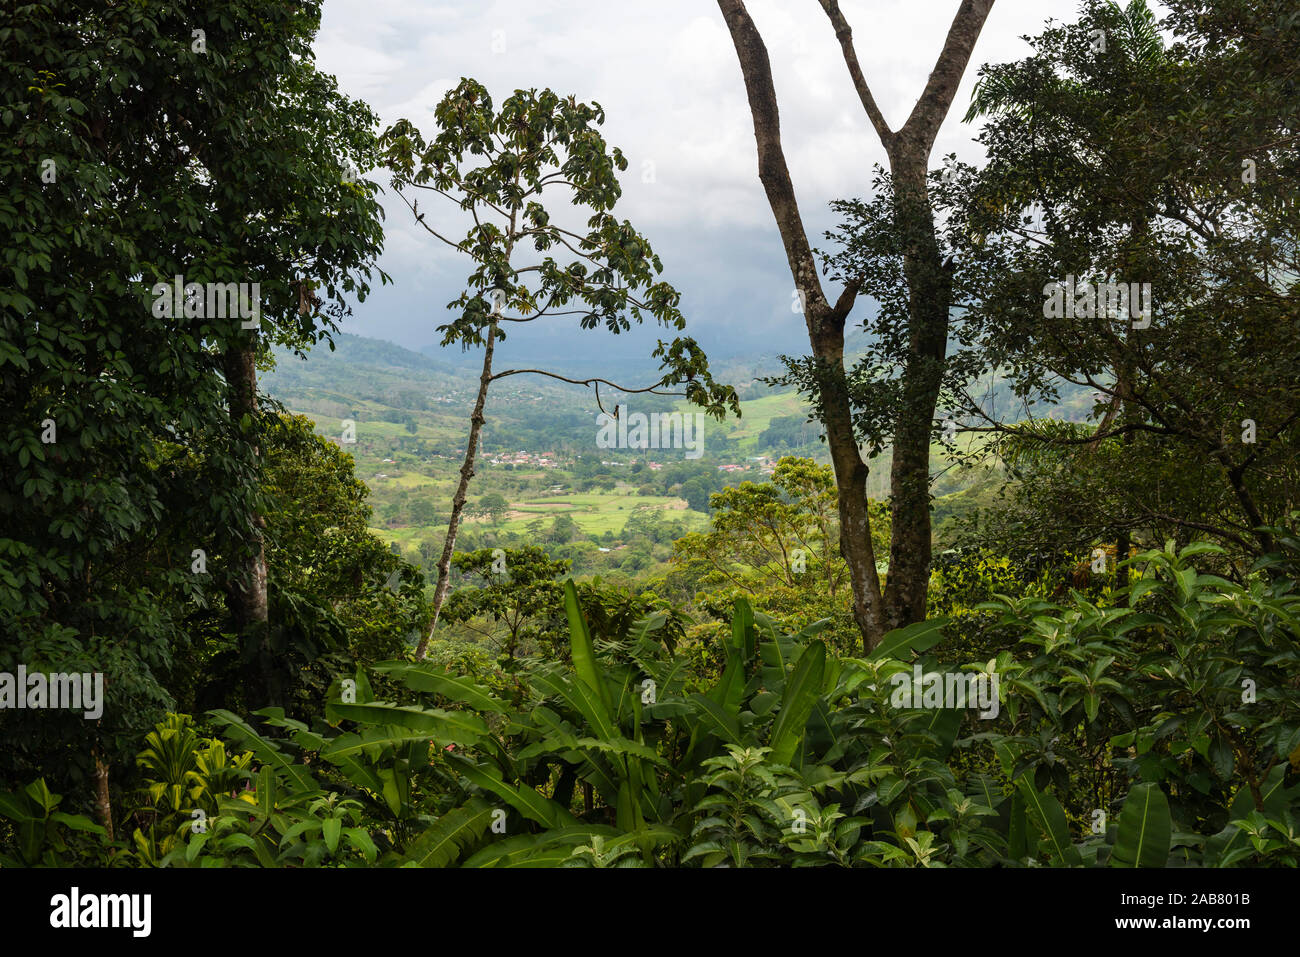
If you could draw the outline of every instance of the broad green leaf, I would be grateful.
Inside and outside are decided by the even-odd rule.
[[[437,822],[411,842],[403,859],[405,863],[413,863],[421,867],[445,867],[458,859],[465,847],[479,838],[488,828],[492,821],[494,808],[480,799],[473,798],[463,806],[444,814]]]
[[[755,637],[754,618],[751,606],[745,598],[739,597],[735,602],[732,623],[732,645],[740,654],[743,662],[749,662],[755,655]]]
[[[620,833],[617,829],[604,825],[571,825],[536,834],[517,835],[494,842],[472,855],[463,865],[470,868],[530,866],[527,861],[534,860],[533,866],[558,866],[559,861],[567,859],[572,847],[589,842],[593,836],[602,836],[610,839],[618,837]],[[557,849],[561,850],[559,860],[552,863],[545,862],[540,856]]]
[[[815,702],[821,691],[826,654],[824,642],[814,641],[805,650],[797,662],[783,692],[781,708],[771,730],[769,745],[772,749],[772,759],[781,764],[790,764]]]
[[[507,705],[492,695],[489,690],[464,677],[451,674],[430,664],[391,661],[375,665],[374,670],[383,673],[389,673],[399,678],[412,690],[435,693],[462,703],[477,712],[507,713],[509,709]]]
[[[526,817],[548,828],[558,827],[573,822],[573,817],[567,810],[540,794],[530,786],[521,783],[517,787],[501,779],[493,770],[480,767],[470,760],[459,756],[451,756],[448,761],[472,783],[499,796]]]
[[[734,717],[726,712],[717,702],[705,695],[694,693],[689,696],[688,700],[701,720],[704,728],[719,737],[731,743],[740,744],[739,727]]]
[[[607,709],[603,707],[596,693],[586,683],[566,675],[561,675],[538,670],[532,677],[533,683],[549,693],[565,700],[584,718],[597,736],[608,739],[616,736],[616,729]]]
[[[342,829],[342,821],[337,818],[327,818],[322,821],[322,835],[327,847],[332,855],[336,853]]]
[[[1133,787],[1126,798],[1119,817],[1116,840],[1110,864],[1116,867],[1166,867],[1168,860],[1172,835],[1172,822],[1167,799],[1156,783],[1142,783]]]
[[[942,630],[949,622],[950,618],[942,617],[919,622],[888,632],[877,647],[867,656],[867,660],[880,660],[886,658],[896,658],[903,661],[908,651],[922,653],[940,642],[943,638]]]
[[[359,733],[347,733],[329,740],[320,751],[321,757],[332,762],[339,762],[343,759],[360,754],[369,754],[373,751],[380,751],[385,748],[401,746],[412,743],[427,745],[430,739],[430,733],[426,731],[418,732],[401,732],[385,727],[366,727]]]
[[[453,712],[380,702],[348,704],[332,702],[327,707],[328,714],[367,725],[404,728],[416,731],[427,731],[432,736],[444,741],[468,745],[476,744],[478,739],[489,732],[483,719],[469,712]]]
[[[50,820],[58,822],[74,830],[95,833],[106,836],[107,832],[103,826],[82,815],[75,815],[57,811],[50,814]]]
[[[578,600],[576,589],[571,579],[565,581],[565,605],[570,631],[570,646],[574,669],[579,679],[587,685],[589,689],[595,693],[605,715],[609,715],[609,704],[601,671],[596,657],[593,643]]]
[[[1082,862],[1081,856],[1071,841],[1067,820],[1063,808],[1053,796],[1037,791],[1026,775],[1017,782],[1028,813],[1038,827],[1046,836],[1050,855],[1053,861],[1065,866],[1079,866]]]
[[[226,726],[228,736],[253,753],[261,763],[286,776],[299,791],[316,792],[321,789],[306,766],[295,763],[282,753],[276,745],[253,730],[242,718],[227,710],[218,709],[209,712],[216,721]]]

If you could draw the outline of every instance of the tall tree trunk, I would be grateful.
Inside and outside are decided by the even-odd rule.
[[[1138,414],[1133,398],[1137,394],[1138,372],[1133,350],[1134,332],[1131,321],[1131,309],[1124,309],[1124,325],[1122,343],[1113,361],[1116,372],[1116,380],[1113,399],[1097,429],[1098,435],[1103,435],[1113,419],[1122,427],[1134,422]],[[1129,273],[1133,268],[1150,228],[1149,219],[1135,218],[1130,225],[1129,248],[1122,254],[1121,265],[1125,273]],[[1127,527],[1117,532],[1116,549],[1115,590],[1122,590],[1128,586],[1130,579],[1129,568],[1121,564],[1128,559],[1132,542],[1131,529]],[[1130,431],[1122,435],[1121,442],[1126,449],[1135,443],[1136,435]],[[1119,606],[1129,606],[1129,595],[1119,598]],[[1095,452],[1100,446],[1100,440],[1089,447]]]
[[[895,181],[896,199],[907,237],[905,267],[910,303],[909,349],[904,374],[904,402],[897,414],[891,482],[893,534],[887,590],[882,596],[871,539],[866,487],[869,470],[858,449],[843,362],[844,325],[858,292],[853,281],[834,307],[824,297],[801,219],[781,144],[778,107],[767,49],[742,0],[717,0],[731,35],[743,73],[757,141],[760,177],[779,227],[796,288],[804,293],[809,337],[818,368],[819,399],[840,498],[841,544],[853,587],[855,618],[867,649],[875,648],[886,630],[925,618],[931,551],[929,447],[946,354],[951,285],[949,269],[941,262],[927,187],[929,155],[994,0],[962,0],[925,89],[901,131],[892,132],[874,100],[857,59],[851,29],[836,0],[819,0],[833,27],[858,96],[889,157]]]
[[[881,591],[871,535],[866,486],[869,469],[858,448],[843,362],[844,326],[857,294],[857,284],[851,284],[833,307],[826,299],[802,221],[781,142],[778,106],[767,49],[742,0],[718,0],[740,60],[755,132],[759,175],[780,231],[796,288],[802,295],[805,319],[817,371],[818,398],[834,470],[839,501],[841,552],[848,566],[854,601],[854,616],[866,650],[874,649],[883,636]]]
[[[843,320],[838,323],[823,321],[812,339],[813,351],[819,367],[819,390],[828,445],[836,481],[840,532],[840,551],[849,569],[855,620],[863,637],[863,651],[870,652],[878,645],[886,630],[882,616],[883,604],[873,539],[871,534],[868,499],[866,488],[869,471],[857,444],[843,363]]]
[[[478,393],[472,414],[465,456],[460,472],[460,480],[453,499],[445,543],[437,566],[438,580],[433,601],[434,611],[433,620],[427,633],[417,645],[415,655],[419,661],[426,657],[429,643],[436,629],[441,609],[450,590],[450,565],[461,519],[467,499],[468,488],[475,471],[475,463],[480,433],[485,420],[484,411],[487,395],[492,379],[492,366],[497,326],[495,319],[489,326]]]
[[[948,336],[951,293],[950,273],[941,260],[928,189],[929,145],[900,136],[893,141],[890,156],[895,194],[895,213],[904,241],[904,268],[909,300],[909,334],[903,377],[902,401],[895,418],[891,488],[892,531],[889,568],[884,596],[884,614],[886,630],[925,620],[932,553],[930,453],[937,403],[943,377]]]
[[[110,765],[102,760],[101,755],[97,748],[93,751],[94,769],[95,795],[94,805],[96,816],[100,824],[105,830],[110,844],[114,839],[114,830],[109,783],[109,775]]]
[[[895,193],[895,215],[904,243],[904,273],[909,295],[908,347],[902,375],[902,403],[896,414],[891,482],[891,553],[884,597],[884,625],[888,630],[925,619],[932,547],[930,500],[930,443],[945,366],[951,295],[951,266],[942,262],[928,187],[929,159],[937,134],[951,107],[955,93],[995,0],[962,0],[950,26],[945,43],[923,91],[902,129],[892,131],[875,101],[857,57],[851,29],[836,0],[819,0],[836,34],[848,72],[862,104],[889,158]]]
[[[1116,394],[1112,409],[1117,409],[1120,424],[1124,425],[1134,420],[1135,412],[1131,398],[1136,388],[1136,371],[1131,352],[1126,348],[1117,364],[1118,372],[1115,390]],[[1120,565],[1128,559],[1131,546],[1131,530],[1126,528],[1118,532],[1116,543],[1116,589],[1126,588],[1130,581],[1129,567]],[[1126,450],[1135,443],[1136,435],[1131,431],[1123,434],[1121,441]],[[1126,343],[1132,340],[1132,329],[1124,330]],[[1120,601],[1121,606],[1129,606],[1129,595],[1124,595]],[[1104,432],[1105,425],[1104,420],[1097,432]]]
[[[248,540],[236,542],[231,554],[232,574],[227,587],[228,606],[241,639],[250,646],[245,678],[249,704],[254,707],[282,704],[274,658],[266,644],[268,619],[267,570],[264,539],[265,518],[255,513],[249,516],[250,526]],[[228,400],[231,418],[237,423],[246,415],[255,417],[258,409],[255,355],[254,348],[230,347],[222,356],[228,388]],[[260,456],[260,447],[254,442],[251,449],[254,456]]]

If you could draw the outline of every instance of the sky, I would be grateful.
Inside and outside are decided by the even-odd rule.
[[[713,0],[326,0],[316,51],[319,69],[336,76],[344,93],[367,102],[386,124],[404,116],[431,136],[435,103],[464,76],[483,82],[498,103],[517,88],[544,88],[602,104],[607,114],[602,133],[630,160],[616,214],[630,221],[650,242],[665,264],[662,278],[680,290],[687,329],[715,357],[808,352],[803,319],[794,309],[793,286],[777,229],[757,175],[755,143],[740,67],[722,16]],[[812,245],[826,247],[822,233],[836,225],[831,200],[869,197],[874,165],[885,163],[885,154],[859,102],[827,19],[816,0],[751,0],[747,5],[768,46],[779,100],[786,155]],[[357,306],[342,331],[393,341],[416,350],[432,344],[470,270],[466,260],[418,227],[401,199],[386,192],[385,251],[379,264],[394,280]],[[957,0],[841,0],[867,80],[891,128],[900,127],[923,89],[959,4]],[[1023,59],[1030,51],[1022,37],[1040,33],[1046,20],[1072,21],[1078,0],[997,0],[932,155],[933,168],[950,152],[967,162],[979,162],[978,129],[962,123],[979,64]],[[502,356],[599,362],[602,357],[648,355],[664,332],[651,326],[615,341],[605,330],[579,331],[574,320],[557,316],[548,327],[510,338]],[[379,169],[365,176],[387,187],[387,176]],[[429,208],[430,223],[443,213]]]

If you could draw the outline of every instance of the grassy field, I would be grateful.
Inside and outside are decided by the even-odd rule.
[[[570,516],[584,535],[603,535],[607,531],[618,534],[636,510],[643,508],[665,513],[667,518],[685,521],[691,529],[702,527],[708,521],[702,514],[687,509],[684,499],[661,496],[642,496],[614,491],[607,493],[595,492],[566,495],[549,495],[511,502],[510,517],[498,524],[479,518],[467,519],[467,527],[491,527],[521,534],[527,533],[528,525],[540,518],[547,526],[558,515]],[[404,548],[414,547],[418,542],[441,533],[440,526],[436,528],[373,528],[374,532],[388,542],[396,542]]]
[[[512,502],[511,518],[502,524],[501,528],[523,533],[529,524],[540,517],[549,523],[555,516],[566,515],[573,519],[584,534],[602,535],[607,531],[618,533],[633,513],[640,508],[666,512],[669,519],[684,519],[693,524],[704,522],[704,516],[688,510],[684,499],[661,496],[641,496],[633,494],[621,494],[617,491],[608,493],[595,492],[567,495],[549,495],[529,501]]]
[[[448,413],[412,412],[417,424],[417,431],[413,436],[402,423],[383,421],[377,418],[388,409],[376,403],[357,401],[353,404],[358,414],[354,420],[356,424],[356,447],[378,451],[392,447],[393,440],[416,438],[448,443],[463,442],[465,433],[464,418]],[[301,414],[305,414],[316,423],[316,432],[327,437],[340,437],[343,418],[305,409]]]
[[[759,451],[758,438],[769,426],[773,417],[806,415],[806,405],[797,393],[790,392],[741,402],[742,416],[739,420],[730,416],[722,423],[706,418],[705,447],[706,454],[710,447],[710,441],[721,435],[739,443],[742,450],[749,454],[755,454]],[[698,408],[684,401],[676,403],[675,410],[682,412],[698,412]]]

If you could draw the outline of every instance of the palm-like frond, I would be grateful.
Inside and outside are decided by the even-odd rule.
[[[1121,42],[1124,51],[1136,61],[1143,64],[1151,64],[1164,58],[1165,52],[1164,42],[1159,33],[1155,15],[1146,0],[1131,0],[1126,9],[1120,11],[1119,5],[1112,0],[1111,5],[1116,11],[1120,12],[1125,26],[1125,33]]]
[[[1017,96],[1011,76],[1005,72],[994,70],[983,75],[976,84],[972,94],[971,105],[963,121],[969,123],[982,116],[1012,114],[1028,121],[1031,115],[1031,105]]]
[[[1131,0],[1126,9],[1114,0],[1109,0],[1110,9],[1121,26],[1118,36],[1112,38],[1120,53],[1143,65],[1150,65],[1164,58],[1165,46],[1159,31],[1155,14],[1146,0]],[[970,107],[963,121],[969,123],[982,116],[1003,115],[1015,115],[1027,121],[1031,119],[1034,103],[1017,90],[1016,75],[1002,67],[986,68],[973,90]],[[1064,86],[1080,88],[1080,84],[1064,81]]]

